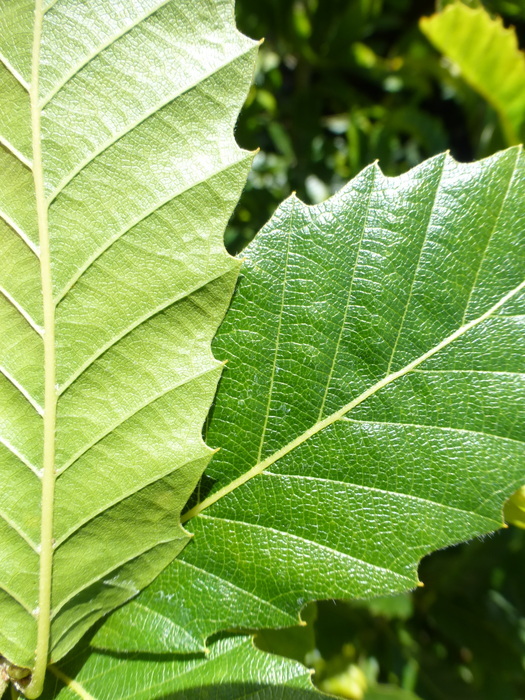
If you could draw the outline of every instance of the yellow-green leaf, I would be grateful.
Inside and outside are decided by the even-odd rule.
[[[458,66],[464,79],[492,105],[499,115],[503,130],[509,145],[520,143],[525,139],[525,54],[519,49],[516,31],[512,28],[505,28],[500,17],[492,18],[483,7],[471,8],[459,1],[445,7],[443,11],[420,20],[421,29],[438,50]]]
[[[202,440],[201,430],[223,366],[211,353],[211,341],[229,303],[239,265],[223,248],[223,231],[244,184],[252,156],[234,143],[233,128],[251,79],[257,44],[235,31],[232,0],[96,0],[11,0],[0,3],[0,322],[0,472],[3,486],[0,507],[0,655],[7,659],[2,669],[13,678],[23,673],[12,665],[32,670],[31,678],[17,681],[29,698],[38,696],[47,662],[61,658],[97,619],[139,592],[179,553],[189,539],[180,525],[180,513],[213,452]]]

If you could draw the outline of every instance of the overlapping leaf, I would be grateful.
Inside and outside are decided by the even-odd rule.
[[[247,250],[238,289],[215,343],[216,352],[230,361],[219,388],[207,441],[222,448],[208,469],[200,490],[201,503],[184,516],[196,538],[138,599],[112,615],[94,639],[102,647],[159,651],[196,648],[216,629],[293,625],[303,604],[310,599],[366,597],[409,589],[417,584],[417,563],[426,552],[500,528],[503,501],[525,478],[525,157],[519,147],[474,164],[464,165],[443,154],[397,178],[385,178],[377,166],[370,166],[331,200],[309,208],[293,197],[285,202]]]
[[[256,650],[248,637],[236,637],[222,640],[210,645],[209,655],[169,657],[131,658],[95,652],[87,648],[74,652],[57,667],[51,667],[42,700],[114,700],[216,700],[314,700],[324,697],[311,686],[308,671],[300,664]]]
[[[510,145],[522,142],[525,138],[525,54],[519,50],[517,35],[514,28],[505,28],[500,17],[493,19],[483,7],[473,8],[467,7],[461,0],[445,7],[443,11],[421,19],[420,24],[422,31],[443,54],[458,66],[464,79],[491,104],[498,113],[507,140]]]
[[[210,342],[229,302],[239,266],[223,249],[223,230],[243,186],[251,157],[236,146],[232,128],[252,77],[255,44],[235,31],[232,0],[103,0],[81,3],[71,0],[12,0],[0,5],[0,258],[0,472],[3,480],[0,513],[0,653],[12,663],[32,668],[37,655],[38,676],[47,662],[47,637],[52,659],[60,658],[99,617],[137,593],[180,551],[189,538],[179,525],[179,515],[212,452],[202,441],[201,430],[222,366],[212,356]],[[33,679],[29,695],[39,692]]]

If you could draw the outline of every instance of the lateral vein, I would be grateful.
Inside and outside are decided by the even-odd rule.
[[[7,369],[0,365],[0,373],[4,375],[8,380],[20,393],[28,402],[40,416],[43,416],[44,410],[25,388],[10,374]]]
[[[280,340],[287,284],[288,268],[290,253],[290,243],[292,234],[294,214],[296,207],[295,199],[293,199],[287,235],[287,242],[286,255],[284,263],[284,272],[281,293],[280,307],[275,342],[275,348],[273,357],[269,388],[264,420],[261,433],[258,454],[258,460],[260,460],[263,450],[273,394],[278,355],[280,347]]]
[[[306,431],[279,450],[254,466],[247,472],[231,482],[191,509],[180,519],[183,524],[202,512],[228,494],[232,492],[285,456],[310,438],[344,417],[349,412],[388,385],[407,374],[470,330],[489,318],[511,299],[525,289],[525,280],[519,285],[509,292],[498,302],[479,317],[462,326],[431,349],[401,369],[383,378],[356,398],[323,420],[319,421]]]
[[[86,56],[85,58],[63,77],[61,81],[55,85],[40,103],[41,108],[45,107],[62,88],[83,69],[87,65],[104,51],[121,38],[134,29],[172,0],[164,0],[156,6],[140,16],[137,20],[122,28],[118,33],[114,35],[97,47],[95,51]],[[49,11],[54,3],[46,8],[45,13]]]
[[[409,577],[393,570],[387,567],[381,566],[340,551],[311,539],[299,535],[262,524],[252,523],[240,520],[233,520],[219,516],[211,516],[207,514],[201,517],[210,520],[218,520],[222,522],[227,522],[244,526],[250,528],[268,530],[273,532],[305,543],[309,545],[313,544],[321,549],[328,551],[342,558],[351,560],[366,567],[393,575],[396,579],[407,581],[411,586],[412,582]]]
[[[144,213],[137,217],[123,230],[118,232],[110,238],[87,259],[84,264],[79,267],[56,297],[55,302],[57,307],[69,292],[95,262],[108,250],[116,243],[130,232],[137,226],[177,198],[206,183],[212,178],[229,170],[240,164],[246,158],[250,158],[252,153],[243,153],[241,157],[226,166],[211,173],[205,178],[192,183],[188,186],[163,199]]]
[[[20,528],[18,524],[14,521],[2,511],[0,509],[0,518],[16,532],[30,547],[34,552],[38,554],[38,548],[37,544],[33,542],[31,538]]]
[[[43,328],[39,325],[36,322],[31,316],[16,300],[7,290],[0,286],[0,292],[14,307],[27,322],[31,327],[39,336],[43,337]]]
[[[19,236],[38,259],[40,257],[40,253],[38,248],[22,229],[9,215],[4,212],[0,210],[0,217],[13,231],[19,235]]]
[[[42,474],[40,469],[35,466],[22,454],[7,440],[0,435],[0,443],[10,452],[34,473],[38,478],[42,478]]]
[[[28,92],[30,91],[30,87],[28,83],[19,72],[10,62],[6,57],[0,54],[0,61],[4,66],[24,89]]]
[[[60,670],[55,664],[49,666],[49,670],[60,680],[62,681],[67,688],[77,694],[83,700],[96,700],[96,698],[90,694],[89,694],[87,690],[76,681],[72,679]]]
[[[184,386],[213,372],[218,370],[218,368],[225,365],[225,363],[217,362],[218,363],[190,376],[179,382],[159,391],[153,396],[146,400],[135,409],[111,425],[105,425],[103,432],[99,434],[89,443],[71,457],[59,468],[57,468],[57,476],[61,475],[65,471],[105,438],[123,425],[129,420],[146,408],[169,393]]]
[[[231,272],[230,268],[211,278],[203,280],[194,287],[177,295],[175,298],[171,298],[143,316],[136,320],[116,336],[112,338],[103,346],[97,349],[97,351],[62,384],[59,389],[59,396],[62,396],[78,377],[80,377],[96,360],[113,347],[121,340],[137,328],[155,316],[179,301],[189,296],[214,281]]]
[[[4,137],[0,134],[0,144],[4,146],[10,153],[26,167],[30,170],[32,170],[32,162],[14,146]]]
[[[377,175],[377,165],[373,170],[374,176],[370,184],[370,189],[363,218],[363,225],[357,249],[347,296],[346,301],[344,314],[329,373],[321,405],[318,416],[318,420],[321,420],[323,415],[338,357],[348,316],[357,269],[366,232],[372,196]]]
[[[115,134],[105,142],[94,152],[78,164],[61,180],[53,191],[49,195],[47,199],[48,204],[51,205],[71,181],[81,172],[112,146],[133,131],[133,130],[173,102],[177,99],[188,93],[198,85],[216,75],[251,51],[253,47],[249,48],[236,55],[225,63],[220,64],[204,75],[200,76],[198,80],[189,85],[185,86],[175,94],[154,105],[149,111],[141,115],[132,123],[123,130]]]

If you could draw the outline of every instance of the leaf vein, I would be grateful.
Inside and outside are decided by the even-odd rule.
[[[112,563],[110,567],[84,583],[76,589],[64,597],[53,609],[51,615],[51,619],[54,620],[65,605],[80,593],[94,584],[100,581],[111,573],[117,570],[128,563],[137,560],[142,556],[157,547],[182,539],[182,535],[177,536],[168,539],[160,540],[152,546],[147,547],[143,550],[136,553],[115,563]],[[136,593],[140,592],[137,589]]]
[[[59,669],[56,665],[52,664],[48,668],[58,679],[62,681],[67,688],[77,694],[83,700],[96,700],[96,698],[87,692],[80,683],[72,679]]]
[[[206,519],[232,523],[258,529],[267,530],[286,537],[303,542],[311,546],[313,544],[320,549],[328,551],[332,555],[336,554],[337,558],[348,559],[369,568],[390,574],[396,579],[406,581],[412,586],[412,580],[408,577],[386,567],[380,566],[346,553],[334,549],[328,546],[296,534],[284,531],[264,525],[238,520],[233,520],[219,516],[215,516],[200,513],[200,517]]]
[[[18,224],[7,214],[0,210],[0,218],[20,237],[37,258],[41,258],[40,257],[39,247],[32,241]]]
[[[291,237],[296,206],[296,201],[293,195],[292,204],[287,235],[287,246],[284,264],[284,271],[281,294],[280,308],[275,343],[275,347],[270,378],[269,388],[264,420],[261,433],[257,461],[260,461],[262,454],[270,412],[277,364],[277,359],[280,346],[280,339],[286,292]]]
[[[85,159],[72,169],[60,182],[52,193],[48,196],[48,203],[52,204],[71,181],[84,169],[112,146],[165,107],[200,85],[206,80],[217,74],[251,51],[253,47],[250,47],[215,68],[204,75],[200,76],[197,81],[185,87],[180,91],[166,99],[156,104],[147,112],[143,114],[125,129],[117,133],[106,141]]]
[[[189,296],[212,282],[221,278],[231,270],[224,271],[213,277],[200,281],[195,287],[183,292],[163,303],[134,322],[100,348],[59,387],[58,396],[62,396],[72,383],[86,371],[97,359],[114,346],[124,337],[156,315],[160,313],[179,301]]]
[[[30,170],[32,170],[32,162],[20,151],[4,137],[0,134],[0,144],[13,156],[21,163]]]
[[[355,280],[355,277],[364,240],[367,229],[367,223],[370,212],[371,201],[377,174],[377,166],[373,168],[374,177],[371,182],[363,219],[363,227],[361,232],[352,273],[347,297],[346,301],[344,314],[329,373],[317,421],[322,419],[322,418],[332,379],[346,324]]]
[[[0,509],[0,518],[4,520],[7,524],[9,526],[27,543],[36,554],[38,554],[38,546],[24,531],[19,525],[8,516]]]
[[[521,154],[521,147],[516,150],[516,155],[513,169],[509,178],[506,190],[492,228],[482,255],[476,272],[474,276],[472,285],[468,296],[462,321],[462,324],[465,323],[467,317],[468,311],[483,265],[486,258],[493,238],[510,192],[513,181],[517,171],[518,160]]]
[[[302,480],[307,480],[332,484],[336,484],[359,490],[371,491],[392,496],[408,499],[435,507],[456,512],[461,514],[474,515],[481,517],[492,523],[496,523],[498,527],[502,524],[486,516],[481,515],[474,511],[470,511],[422,497],[411,494],[373,487],[368,485],[308,475],[301,475],[285,473],[277,473],[266,470],[263,476],[270,476]]]
[[[399,427],[403,426],[414,427],[420,429],[455,432],[475,435],[483,437],[488,437],[516,444],[521,447],[525,447],[525,442],[517,439],[486,432],[477,431],[470,429],[447,426],[441,426],[421,424],[406,422],[395,422],[353,419],[345,416],[339,420],[354,423],[372,425],[381,425]]]
[[[273,610],[278,611],[281,615],[286,613],[279,607],[269,601],[265,600],[254,593],[237,585],[230,581],[221,577],[220,576],[202,568],[179,557],[176,559],[176,563],[193,569],[197,571],[202,572],[207,576],[208,576],[224,583],[230,588],[234,589],[264,605],[271,608]]]
[[[131,24],[122,28],[120,32],[110,37],[104,42],[95,48],[93,52],[86,56],[84,60],[74,66],[69,72],[62,76],[62,80],[55,85],[45,97],[41,100],[40,105],[42,108],[46,106],[60,90],[64,87],[87,65],[98,56],[124,36],[130,32],[163,7],[171,2],[171,0],[164,0],[155,7],[139,17]],[[46,7],[46,13],[52,8]]]
[[[391,368],[393,364],[398,346],[412,299],[417,278],[420,269],[423,256],[436,206],[445,169],[446,159],[442,158],[441,171],[434,195],[434,199],[430,210],[428,219],[419,253],[410,288],[398,331],[393,347],[386,373],[387,377],[391,372]]]
[[[0,61],[4,66],[11,74],[23,88],[25,91],[29,92],[30,88],[30,85],[10,62],[7,58],[0,54]]]
[[[4,585],[6,584],[0,584],[0,590],[4,591],[6,594],[28,613],[34,621],[34,611],[28,608],[26,604],[21,601],[9,588]]]
[[[30,468],[34,473],[37,477],[41,478],[42,474],[41,470],[36,467],[23,455],[7,440],[0,436],[0,444],[2,444],[18,459],[26,466]]]
[[[276,452],[257,464],[245,473],[225,486],[191,509],[180,519],[182,523],[186,522],[197,515],[229,493],[238,488],[252,478],[263,472],[274,463],[305,442],[311,437],[342,418],[349,412],[388,385],[412,371],[425,361],[449,345],[468,331],[489,318],[506,303],[525,288],[525,280],[519,285],[510,291],[481,316],[462,326],[424,354],[414,360],[403,368],[385,377],[340,409],[321,421],[319,421],[310,428]]]
[[[26,321],[37,334],[41,337],[43,336],[43,328],[39,325],[36,322],[32,317],[15,299],[7,290],[0,286],[0,293],[7,299]]]
[[[206,183],[211,179],[237,166],[246,157],[243,153],[243,157],[212,173],[203,179],[192,183],[183,189],[178,191],[166,198],[139,217],[138,217],[124,230],[120,231],[105,242],[105,244],[95,251],[77,271],[66,284],[63,289],[56,298],[55,303],[58,305],[92,265],[109,249],[117,242],[134,228],[168,204],[177,198]],[[247,157],[251,157],[250,153]]]
[[[0,364],[0,373],[4,375],[8,380],[19,392],[39,415],[43,417],[44,409],[40,405],[22,385]]]

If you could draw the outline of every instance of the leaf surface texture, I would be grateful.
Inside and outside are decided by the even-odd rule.
[[[211,355],[211,341],[229,302],[239,266],[223,249],[223,231],[245,182],[252,155],[237,148],[232,131],[252,76],[256,45],[235,30],[232,0],[150,0],[42,1],[11,0],[0,7],[0,168],[3,176],[0,194],[0,416],[0,467],[3,485],[0,509],[0,653],[12,663],[30,668],[47,663],[47,639],[52,660],[62,657],[97,619],[135,594],[159,573],[189,540],[179,523],[179,515],[211,455],[200,434],[223,365]]]
[[[525,322],[525,158],[519,147],[474,164],[459,164],[444,153],[396,179],[385,177],[376,165],[368,168],[329,201],[310,208],[293,197],[286,201],[243,254],[244,266],[232,304],[215,342],[215,351],[230,361],[220,384],[207,435],[209,444],[220,447],[200,485],[199,502],[183,518],[196,538],[138,599],[112,615],[95,637],[96,645],[119,649],[188,649],[219,629],[293,626],[302,607],[309,599],[364,598],[407,590],[417,585],[417,563],[426,553],[500,528],[503,502],[524,480],[525,359],[523,353]],[[164,640],[147,632],[155,627],[167,630]]]
[[[253,647],[251,639],[246,637],[232,637],[213,642],[207,654],[172,657],[129,658],[93,651],[88,647],[74,652],[56,667],[51,667],[42,700],[108,700],[219,700],[317,700],[327,697],[312,688],[307,669],[299,663],[259,651]]]

